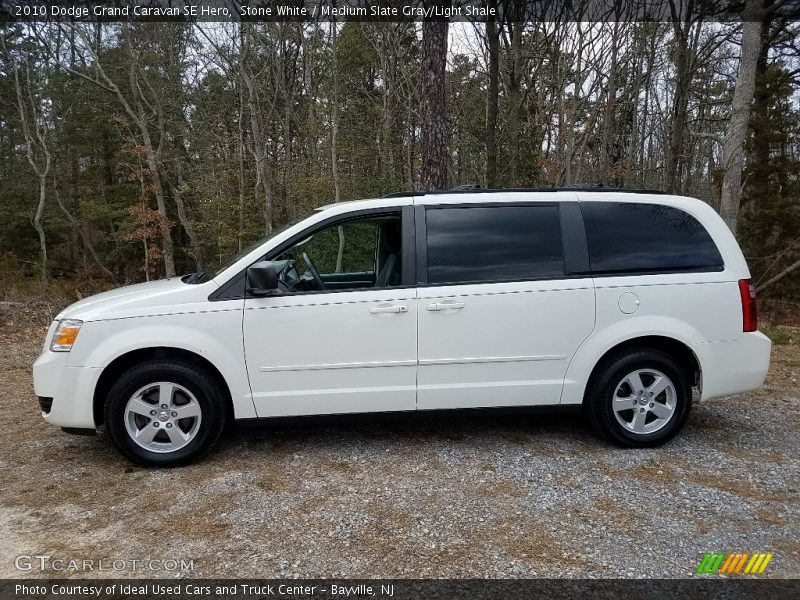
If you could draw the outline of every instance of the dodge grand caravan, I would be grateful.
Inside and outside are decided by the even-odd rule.
[[[217,271],[135,285],[87,298],[66,308],[51,325],[42,353],[34,364],[34,384],[44,419],[69,431],[104,428],[115,445],[129,460],[148,465],[176,465],[193,459],[214,445],[227,421],[307,415],[558,405],[583,408],[598,432],[623,447],[650,447],[672,439],[686,421],[695,387],[701,400],[748,391],[762,386],[768,367],[771,343],[757,328],[754,292],[746,262],[731,232],[710,206],[694,198],[616,191],[484,191],[402,194],[323,207],[261,241]]]

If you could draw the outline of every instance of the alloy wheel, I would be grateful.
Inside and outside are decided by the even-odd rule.
[[[141,388],[131,396],[126,405],[124,413],[125,428],[131,439],[142,448],[156,453],[170,453],[184,447],[194,439],[199,431],[202,415],[201,407],[195,396],[185,387],[176,383],[163,381],[150,384]]]
[[[677,393],[674,383],[663,373],[654,369],[637,369],[624,377],[617,385],[612,400],[612,407],[615,418],[626,430],[636,434],[651,434],[665,427],[676,413]]]

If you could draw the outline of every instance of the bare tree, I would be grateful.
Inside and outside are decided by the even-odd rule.
[[[727,133],[724,140],[722,166],[724,170],[721,193],[720,214],[733,233],[737,231],[737,221],[741,198],[742,174],[744,163],[744,147],[747,136],[751,106],[754,98],[757,65],[759,59],[766,14],[761,0],[748,0],[743,13],[742,38],[739,66],[731,110],[731,115]]]
[[[489,0],[488,4],[491,14],[485,23],[486,35],[486,43],[488,58],[487,62],[488,80],[486,102],[485,171],[486,186],[492,188],[496,186],[497,168],[497,148],[496,137],[499,112],[499,72],[500,42],[499,33],[494,14],[497,9],[497,0]]]
[[[692,72],[690,55],[696,47],[700,30],[694,10],[695,4],[694,0],[689,0],[676,6],[676,0],[669,0],[669,6],[671,10],[674,36],[673,59],[675,67],[675,84],[669,126],[669,141],[664,160],[664,180],[665,189],[672,194],[680,191],[680,177],[683,158],[684,141],[687,128],[687,115]]]
[[[69,222],[72,228],[80,237],[84,246],[91,256],[94,262],[107,278],[115,282],[116,278],[112,272],[105,266],[99,257],[90,239],[81,223],[75,218],[71,211],[67,208],[63,202],[58,187],[54,169],[53,178],[53,192],[58,206]]]
[[[92,65],[97,77],[91,77],[82,71],[65,66],[68,71],[84,79],[113,94],[137,128],[142,138],[142,145],[160,218],[159,228],[161,233],[166,277],[172,277],[176,275],[174,259],[174,246],[171,234],[171,223],[168,216],[158,152],[154,144],[148,117],[145,108],[146,100],[142,92],[139,59],[142,49],[134,48],[129,25],[122,25],[122,36],[128,60],[127,71],[127,82],[130,89],[130,101],[106,71],[97,52],[85,32],[73,22],[65,25],[80,37],[92,60]]]
[[[27,161],[38,178],[38,202],[33,221],[33,225],[38,235],[39,240],[41,261],[41,283],[46,286],[48,279],[48,260],[46,236],[42,223],[42,218],[46,200],[47,186],[47,179],[51,169],[52,161],[46,138],[47,130],[34,93],[29,64],[25,61],[25,83],[23,92],[23,85],[20,80],[20,64],[13,64],[14,81],[17,107],[25,143]],[[7,52],[5,38],[0,35],[3,45],[3,50]]]
[[[509,153],[508,176],[512,186],[517,186],[520,157],[520,114],[524,102],[522,86],[523,74],[522,54],[523,34],[525,23],[523,18],[525,7],[524,0],[503,0],[505,19],[501,27],[501,38],[506,46],[508,55],[505,72],[506,78],[506,87],[508,98],[508,111]]]
[[[448,22],[444,20],[425,20],[422,26],[423,34],[422,53],[422,140],[422,171],[421,176],[423,189],[432,190],[439,190],[447,188],[447,133],[445,103],[445,70],[447,59]]]
[[[252,51],[253,23],[241,23],[240,28],[241,45],[239,57],[239,75],[247,90],[247,100],[251,129],[251,140],[250,149],[256,164],[256,171],[255,194],[263,199],[263,212],[266,233],[270,235],[273,225],[273,200],[271,176],[271,171],[267,151],[267,141],[262,120],[266,117],[271,116],[274,110],[276,96],[273,96],[269,109],[264,109],[261,105],[261,98],[255,82],[256,77],[250,71],[250,59]]]
[[[612,178],[610,171],[610,159],[612,139],[616,132],[615,124],[619,61],[620,38],[622,25],[619,20],[615,20],[612,26],[611,43],[611,53],[609,73],[606,88],[606,95],[600,151],[600,159],[599,163],[600,175],[603,183],[607,184],[611,182]]]
[[[582,96],[583,76],[583,60],[585,49],[585,30],[582,22],[578,21],[574,24],[577,35],[574,54],[574,79],[572,96],[567,113],[566,130],[562,133],[566,137],[564,167],[565,172],[564,177],[565,183],[570,185],[575,183],[575,171],[573,164],[575,152],[576,129],[578,110]]]
[[[338,138],[339,116],[338,110],[339,96],[338,54],[337,41],[337,30],[338,24],[332,20],[330,24],[331,38],[332,68],[333,87],[331,103],[330,120],[331,137],[330,141],[331,151],[331,172],[333,181],[335,202],[340,202],[341,198],[341,191],[338,168]],[[337,272],[341,270],[341,265],[343,246],[343,240],[340,240],[340,250],[337,259]],[[340,227],[339,232],[340,238],[343,234]]]

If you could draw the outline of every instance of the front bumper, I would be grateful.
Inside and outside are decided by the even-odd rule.
[[[66,365],[69,353],[44,350],[33,364],[33,378],[35,394],[40,398],[51,399],[50,411],[41,413],[46,422],[61,427],[88,429],[96,429],[93,413],[93,393],[102,369],[87,367],[71,367]]]

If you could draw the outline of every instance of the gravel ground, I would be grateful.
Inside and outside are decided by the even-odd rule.
[[[183,574],[206,577],[687,577],[707,551],[775,552],[765,577],[800,577],[800,395],[800,345],[776,345],[767,386],[759,392],[696,405],[683,434],[662,449],[623,451],[596,438],[578,416],[415,418],[389,422],[356,422],[229,432],[202,463],[177,470],[147,470],[133,467],[113,451],[107,437],[75,437],[46,425],[37,413],[29,366],[40,348],[42,332],[37,329],[0,338],[2,429],[0,440],[0,577],[21,576],[13,561],[19,554],[45,554],[64,559],[194,559],[194,570]],[[60,573],[64,576],[154,576],[150,571]]]

